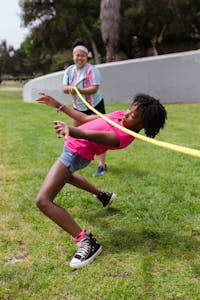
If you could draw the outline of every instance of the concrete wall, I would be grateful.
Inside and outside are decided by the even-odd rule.
[[[101,89],[106,103],[130,103],[134,95],[138,93],[146,93],[158,98],[164,103],[172,103],[189,102],[193,103],[200,102],[200,50],[143,58],[123,61],[112,63],[108,63],[97,65],[102,75],[102,82]],[[29,102],[34,101],[38,96],[38,92],[42,91],[47,93],[54,97],[62,103],[71,103],[71,96],[63,94],[62,89],[62,79],[64,71],[58,72],[36,78],[30,81],[24,86],[23,93],[24,101]]]

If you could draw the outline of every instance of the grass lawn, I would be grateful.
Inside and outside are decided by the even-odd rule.
[[[23,88],[24,84],[25,83],[21,83],[18,81],[9,81],[5,82],[2,82],[0,85],[0,91],[2,87],[3,88],[17,88],[15,87],[19,88]]]
[[[62,150],[63,141],[56,138],[52,121],[58,119],[71,121],[63,114],[57,115],[53,109],[42,105],[22,102],[21,92],[6,92],[0,91],[0,211],[1,215],[0,230],[0,300],[65,300],[88,300],[92,299],[109,300],[131,299],[136,300],[161,300],[176,299],[187,300],[200,299],[200,159],[160,148],[137,140],[126,149],[119,151],[112,151],[107,154],[108,174],[99,178],[91,177],[97,166],[97,161],[92,162],[90,166],[80,172],[95,184],[103,189],[115,192],[118,196],[110,209],[105,211],[92,195],[67,185],[57,197],[56,202],[65,207],[82,227],[91,229],[103,246],[103,253],[90,265],[78,270],[72,270],[68,264],[75,251],[75,246],[68,235],[39,212],[34,203],[34,199],[47,172]],[[166,108],[168,112],[167,127],[158,135],[157,139],[193,148],[200,149],[200,104],[167,104]],[[119,109],[126,109],[127,105],[106,105],[108,112]]]

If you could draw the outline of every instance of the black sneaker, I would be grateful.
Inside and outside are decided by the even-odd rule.
[[[83,239],[79,242],[77,244],[77,250],[75,254],[70,263],[70,267],[74,268],[75,269],[82,267],[90,263],[101,253],[102,249],[101,245],[95,239],[90,231],[87,231]]]
[[[106,172],[107,174],[107,166],[105,165],[106,166],[101,165],[99,167],[98,165],[97,171],[92,175],[95,177],[101,176],[105,174]]]
[[[107,209],[111,204],[116,196],[116,194],[109,192],[107,192],[101,191],[97,197],[102,203],[104,208]]]

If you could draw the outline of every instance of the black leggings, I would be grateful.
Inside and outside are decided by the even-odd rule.
[[[98,111],[102,113],[103,114],[107,113],[105,111],[105,109],[104,100],[102,99],[94,108]],[[91,110],[89,109],[85,111],[79,111],[87,115],[91,115],[95,113]],[[74,109],[76,110],[75,107]]]

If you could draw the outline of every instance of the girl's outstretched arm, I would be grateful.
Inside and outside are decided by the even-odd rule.
[[[76,120],[81,124],[85,123],[92,120],[96,119],[99,117],[96,115],[87,115],[76,110],[70,108],[62,104],[52,97],[44,93],[38,93],[42,96],[35,101],[42,104],[45,104],[49,106],[57,109],[60,110],[72,118]]]
[[[89,140],[100,144],[112,146],[119,146],[120,143],[118,137],[112,132],[105,131],[101,131],[83,130],[72,126],[68,126],[69,131],[69,135],[76,138]]]
[[[114,133],[105,131],[106,132],[99,131],[83,130],[77,127],[69,126],[63,122],[61,121],[54,121],[54,128],[57,134],[58,138],[60,138],[65,136],[65,140],[69,136],[80,139],[84,139],[92,141],[101,144],[112,146],[119,146],[119,142],[120,143],[118,138]]]

